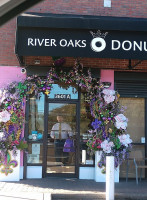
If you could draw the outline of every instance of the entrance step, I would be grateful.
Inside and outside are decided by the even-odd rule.
[[[52,194],[52,200],[76,200],[74,199],[79,200],[106,200],[106,197],[104,193],[99,193],[101,194]],[[140,195],[126,194],[115,194],[115,200],[147,200],[147,196]]]
[[[74,199],[79,200],[105,200],[105,194],[52,194],[52,200],[76,200]]]

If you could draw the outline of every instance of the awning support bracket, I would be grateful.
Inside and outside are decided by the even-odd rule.
[[[143,60],[138,61],[133,67],[132,64],[131,59],[129,59],[129,63],[128,68],[131,69],[135,68],[138,64],[140,64]]]

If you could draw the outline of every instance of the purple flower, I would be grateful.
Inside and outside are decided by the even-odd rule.
[[[13,125],[9,125],[9,131],[7,131],[11,134],[14,130],[14,126]]]
[[[97,119],[95,119],[95,121],[91,123],[91,124],[94,129],[98,129],[100,126],[102,122]]]

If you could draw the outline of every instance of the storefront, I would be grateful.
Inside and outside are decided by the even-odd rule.
[[[119,72],[115,72],[115,89],[119,91],[120,95],[121,95],[120,102],[122,105],[126,106],[126,116],[127,116],[129,120],[128,125],[128,129],[127,129],[131,136],[133,141],[133,148],[131,153],[131,157],[134,157],[134,152],[136,152],[140,158],[146,156],[147,152],[146,151],[146,138],[147,130],[146,126],[147,122],[146,123],[147,117],[146,119],[147,112],[146,110],[147,106],[146,102],[147,92],[147,74],[145,73],[139,73]],[[133,160],[129,160],[129,168],[128,177],[132,178],[135,177],[135,170]],[[144,171],[142,176],[145,177],[145,171]],[[125,170],[125,165],[124,168]]]
[[[27,74],[28,75],[38,74],[43,77],[50,66],[40,66],[39,58],[60,56],[61,57],[67,57],[100,58],[106,58],[128,59],[128,64],[133,59],[137,59],[139,63],[146,59],[147,46],[146,37],[146,25],[147,21],[142,21],[137,19],[106,17],[62,15],[38,14],[29,13],[18,17],[17,23],[16,44],[15,52],[22,66],[26,65]],[[84,102],[84,98],[87,98],[82,90],[75,85],[65,84],[57,81],[53,86],[50,94],[42,95],[38,101],[33,95],[27,102],[26,109],[26,117],[25,136],[28,140],[29,146],[28,158],[24,158],[24,177],[31,178],[40,178],[48,176],[55,176],[74,177],[82,179],[94,179],[94,157],[90,156],[86,153],[86,141],[91,135],[87,133],[91,121],[91,117],[89,105]],[[135,145],[146,155],[146,145],[145,140],[146,136],[146,78],[146,74],[138,73],[128,73],[114,72],[114,70],[102,70],[92,67],[92,75],[104,82],[111,82],[111,89],[115,82],[115,88],[120,93],[122,105],[126,105],[129,107],[127,116],[131,122],[128,132],[134,140]],[[61,153],[57,152],[62,146],[55,146],[54,139],[52,136],[52,128],[57,121],[57,115],[62,115],[65,121],[71,128],[74,141],[74,148],[71,152]],[[27,65],[26,61],[28,57],[33,57],[35,61],[39,63],[39,66],[35,66]],[[120,168],[120,177],[126,177],[126,163]],[[128,177],[135,177],[135,171],[134,173]],[[63,69],[68,72],[68,66]],[[144,80],[141,79],[144,75]],[[138,119],[140,125],[138,126]]]

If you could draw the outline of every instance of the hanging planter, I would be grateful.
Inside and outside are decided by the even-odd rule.
[[[63,57],[52,57],[53,61],[53,65],[56,66],[63,66],[61,65],[65,64],[65,58]]]

